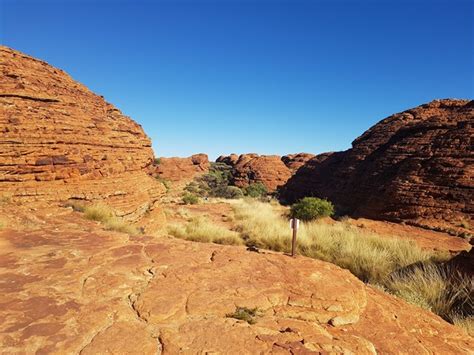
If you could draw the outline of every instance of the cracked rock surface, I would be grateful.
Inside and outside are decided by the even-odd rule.
[[[329,263],[302,257],[293,258],[273,252],[251,253],[244,248],[196,243],[164,237],[133,236],[102,230],[101,225],[82,219],[80,214],[64,208],[31,208],[11,206],[0,211],[9,217],[9,228],[0,232],[0,347],[4,353],[158,354],[197,353],[351,353],[363,354],[386,353],[468,353],[474,346],[472,338],[435,315],[365,285],[349,272]],[[258,308],[254,325],[228,316],[239,307]]]

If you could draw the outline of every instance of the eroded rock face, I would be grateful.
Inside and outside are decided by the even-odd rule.
[[[286,155],[281,157],[281,159],[286,166],[290,169],[292,173],[294,173],[309,160],[315,157],[315,155],[314,154],[304,153],[300,153],[296,154],[292,154]]]
[[[455,227],[463,220],[471,224],[474,213],[474,155],[473,151],[474,123],[474,101],[448,99],[435,101],[391,116],[378,123],[353,142],[351,150],[318,156],[308,161],[288,182],[282,191],[283,198],[288,201],[293,201],[304,196],[317,196],[329,199],[347,213],[368,218],[411,221],[416,224],[432,226],[445,223]]]
[[[282,161],[279,155],[260,155],[253,153],[239,155],[237,159],[235,154],[228,156],[222,156],[217,159],[217,162],[225,163],[233,167],[233,177],[232,184],[239,187],[245,187],[253,183],[260,183],[264,184],[269,192],[275,191],[278,187],[283,185],[288,180],[292,174],[290,170]]]
[[[117,209],[120,214],[135,217],[150,207],[164,189],[144,172],[153,160],[152,144],[140,126],[103,99],[75,81],[66,73],[39,60],[2,46],[0,50],[0,125],[2,152],[0,156],[0,194],[7,194],[22,201],[41,200],[57,201],[72,198],[92,200],[106,200]]]
[[[25,207],[0,207],[0,213],[9,219],[8,229],[0,231],[0,305],[0,347],[4,353],[79,353],[83,354],[124,353],[156,354],[197,353],[343,353],[365,354],[406,352],[410,353],[469,354],[474,345],[472,338],[435,315],[363,284],[348,271],[328,263],[299,256],[295,258],[272,252],[248,252],[245,248],[191,242],[163,237],[132,236],[103,230],[96,223],[85,220],[78,213],[65,209],[39,209],[28,226],[24,225],[24,218],[31,218],[31,211]],[[253,324],[230,317],[237,307],[258,308],[259,312]]]
[[[209,169],[210,165],[207,154],[196,154],[186,158],[180,158],[176,157],[168,158],[163,157],[159,159],[159,163],[155,169],[155,174],[160,177],[172,181],[187,181],[191,180],[198,175],[207,172]]]

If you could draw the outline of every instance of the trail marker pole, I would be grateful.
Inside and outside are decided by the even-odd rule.
[[[293,257],[295,256],[296,248],[296,243],[297,231],[299,227],[299,219],[293,218],[290,221],[290,226],[292,230],[292,245],[291,256]]]

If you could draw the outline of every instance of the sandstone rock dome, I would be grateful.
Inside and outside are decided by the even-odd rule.
[[[51,66],[45,62],[6,47],[0,46],[0,130],[1,134],[0,175],[0,195],[6,195],[19,200],[43,200],[58,201],[73,198],[90,200],[105,199],[123,215],[133,218],[150,208],[163,189],[144,171],[153,159],[151,143],[141,127],[113,106],[62,71]]]
[[[159,157],[159,164],[155,167],[154,172],[155,175],[161,178],[175,182],[188,182],[198,175],[208,172],[210,165],[208,157],[206,154],[201,153],[199,154],[195,154],[189,157]]]
[[[290,202],[305,196],[317,196],[330,199],[345,212],[353,215],[379,219],[406,220],[417,224],[434,226],[441,224],[458,225],[463,220],[471,224],[474,213],[474,154],[473,150],[474,124],[474,101],[446,99],[432,102],[388,117],[369,129],[352,143],[352,148],[347,151],[320,155],[308,161],[288,182],[282,191],[283,198]]]

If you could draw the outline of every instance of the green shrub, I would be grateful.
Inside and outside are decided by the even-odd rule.
[[[228,199],[234,199],[243,198],[244,195],[241,189],[235,186],[226,186],[217,190],[217,196],[215,197],[220,197]]]
[[[229,186],[232,178],[232,167],[223,163],[212,163],[208,173],[200,176],[190,183],[185,188],[186,191],[197,195],[203,197],[237,198],[242,196],[236,189],[236,187]]]
[[[254,308],[250,309],[245,307],[237,307],[235,311],[232,313],[226,314],[226,317],[245,321],[250,324],[252,324],[256,323],[256,318],[258,315],[258,308]]]
[[[263,184],[259,182],[257,183],[253,183],[244,188],[243,191],[244,195],[247,196],[254,198],[258,198],[265,197],[267,194],[267,189],[264,184]]]
[[[155,166],[156,165],[160,165],[161,161],[161,158],[155,158],[154,161]]]
[[[189,204],[190,205],[197,204],[199,201],[199,197],[191,193],[185,193],[182,198],[182,202],[187,205]]]
[[[333,204],[329,201],[317,198],[311,197],[306,197],[291,206],[290,214],[292,218],[296,218],[300,219],[304,221],[308,221],[323,217],[330,216],[334,215],[334,208]]]

